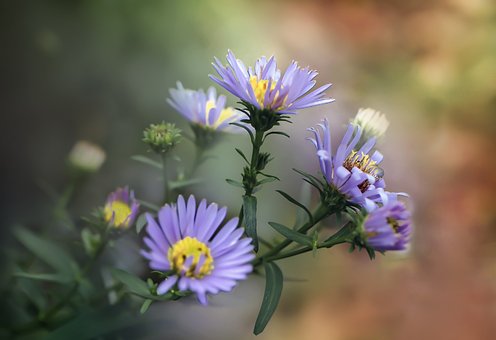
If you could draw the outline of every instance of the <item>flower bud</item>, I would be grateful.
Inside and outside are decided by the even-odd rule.
[[[174,146],[180,142],[182,138],[181,134],[181,130],[175,127],[175,124],[163,122],[159,124],[151,124],[150,127],[144,130],[144,136],[143,140],[154,152],[161,153],[166,153],[171,150]]]
[[[78,141],[74,146],[70,152],[68,158],[69,165],[76,170],[88,173],[92,173],[98,171],[102,165],[105,160],[106,156],[105,152],[99,146],[89,142],[85,141]]]

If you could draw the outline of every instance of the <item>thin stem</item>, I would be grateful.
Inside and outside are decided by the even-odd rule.
[[[253,176],[249,186],[245,187],[245,196],[252,196],[253,191],[256,185],[256,181],[258,168],[258,164],[261,146],[263,145],[264,132],[260,131],[255,131],[255,137],[254,141],[252,145],[253,146],[251,158],[250,163],[250,169]]]
[[[349,229],[352,223],[348,223],[341,228],[341,229],[328,239],[315,247],[306,246],[302,248],[292,250],[282,253],[276,254],[272,256],[264,256],[262,260],[267,262],[274,261],[295,256],[301,254],[312,251],[316,248],[316,249],[325,248],[330,248],[336,245],[349,242],[353,239],[353,232]],[[255,261],[254,266],[261,265],[262,261]]]
[[[164,203],[168,203],[169,201],[169,186],[167,170],[167,157],[166,153],[161,153],[162,164],[163,178],[164,201]]]
[[[309,221],[299,228],[297,231],[301,233],[305,234],[314,226],[324,218],[330,215],[327,208],[323,205],[319,205],[319,206],[313,214],[313,218],[312,221]],[[287,239],[275,246],[269,251],[262,256],[254,260],[254,266],[260,265],[263,261],[275,256],[292,243],[292,240]]]

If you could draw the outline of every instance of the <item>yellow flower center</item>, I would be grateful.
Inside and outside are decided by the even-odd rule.
[[[272,91],[275,87],[277,82],[276,81],[272,81],[270,88],[271,89],[268,88],[269,80],[265,80],[265,79],[260,80],[255,76],[250,76],[250,84],[254,92],[257,101],[262,109],[264,108],[264,100],[267,90]],[[276,101],[279,94],[277,93],[275,97],[274,96],[274,101]],[[270,107],[270,103],[268,106]],[[272,109],[276,109],[278,108],[274,108]]]
[[[209,113],[211,109],[216,108],[216,104],[214,100],[211,99],[206,102],[206,124],[211,126],[214,128],[216,128],[226,120],[236,115],[236,113],[234,109],[230,107],[228,107],[222,110],[219,116],[215,122],[211,125],[208,123],[209,119]]]
[[[350,171],[355,167],[366,173],[371,175],[376,178],[376,180],[380,178],[382,173],[382,169],[376,164],[378,163],[372,160],[368,154],[361,153],[360,156],[354,149],[350,154],[345,160],[343,164],[343,167]],[[357,187],[363,192],[366,191],[370,184],[367,179]]]
[[[180,274],[184,272],[184,275],[188,277],[198,278],[202,278],[206,275],[210,274],[214,268],[213,261],[210,250],[207,245],[194,238],[188,236],[174,244],[168,251],[168,259],[173,270]],[[203,258],[202,263],[200,263],[200,258]],[[198,265],[201,265],[198,269]]]
[[[116,200],[111,203],[107,204],[104,208],[104,217],[105,221],[109,222],[113,220],[112,225],[116,227],[129,227],[129,216],[131,215],[132,211],[130,206],[124,202]]]

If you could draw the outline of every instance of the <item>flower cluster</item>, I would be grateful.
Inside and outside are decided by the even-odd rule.
[[[374,150],[377,138],[382,136],[385,132],[389,123],[383,115],[371,109],[360,109],[357,115],[348,125],[345,135],[334,152],[331,144],[331,133],[328,121],[324,119],[316,128],[309,128],[315,138],[308,138],[316,148],[320,166],[325,182],[321,182],[322,192],[328,192],[340,196],[345,205],[350,205],[364,209],[366,214],[365,221],[361,228],[367,231],[361,234],[367,245],[378,251],[395,250],[405,250],[408,242],[411,229],[410,215],[403,203],[398,201],[398,196],[407,196],[406,194],[389,192],[385,190],[384,172],[380,166],[383,156],[378,150]],[[364,140],[364,135],[369,138]]]

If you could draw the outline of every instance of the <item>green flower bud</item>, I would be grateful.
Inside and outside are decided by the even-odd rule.
[[[175,124],[163,122],[159,124],[151,124],[150,127],[144,130],[144,136],[143,140],[154,152],[161,153],[166,153],[182,140],[181,130],[175,127]]]

